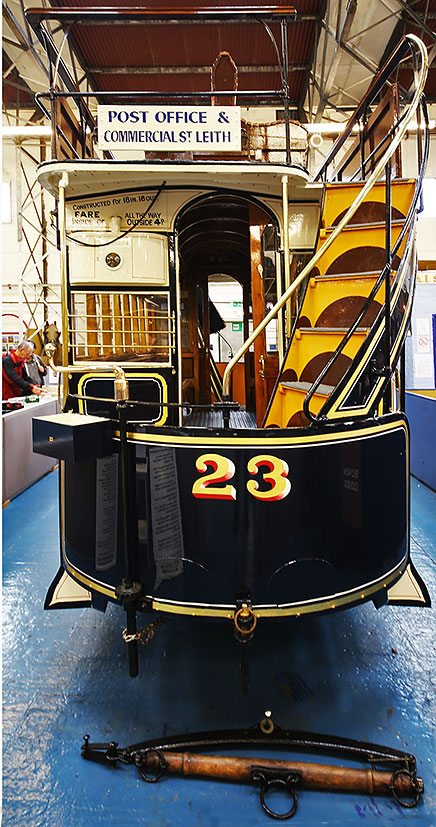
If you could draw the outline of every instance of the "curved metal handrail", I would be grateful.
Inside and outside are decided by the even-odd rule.
[[[280,310],[287,302],[306,277],[349,222],[374,185],[382,170],[393,155],[404,137],[410,122],[415,115],[421,100],[427,76],[428,66],[428,57],[426,48],[423,42],[413,34],[408,34],[404,39],[409,42],[409,48],[413,42],[421,54],[422,62],[420,76],[416,86],[415,92],[406,117],[389,147],[379,160],[370,176],[356,198],[335,229],[293,282],[282,295],[278,301],[248,338],[226,367],[223,377],[223,393],[224,397],[228,396],[231,370],[242,357],[273,318],[275,318]]]
[[[115,374],[115,399],[124,401],[129,399],[129,389],[125,373],[122,367],[115,363],[102,362],[97,364],[89,363],[83,363],[79,366],[72,365],[60,366],[55,364],[53,360],[56,347],[48,342],[44,349],[47,356],[49,365],[55,373],[59,374],[59,380],[62,375],[67,375],[73,373],[83,373],[84,368],[90,371],[99,372],[109,372]],[[61,400],[59,398],[60,407],[62,408]]]

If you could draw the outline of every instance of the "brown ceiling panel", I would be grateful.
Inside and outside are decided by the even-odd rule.
[[[130,74],[121,76],[112,74],[107,74],[98,77],[100,91],[134,91],[141,92],[152,91],[169,93],[174,92],[174,76],[169,72],[155,76]],[[249,83],[244,84],[244,75],[239,85],[240,91],[267,91],[280,89],[280,73],[269,73],[254,73],[247,76]],[[205,74],[197,76],[194,80],[192,75],[178,74],[177,79],[177,92],[183,93],[210,92],[210,77]],[[289,78],[290,96],[293,101],[297,100],[305,75],[305,70],[298,70],[291,73]]]
[[[266,31],[260,26],[249,25],[221,24],[217,26],[202,23],[201,28],[197,25],[165,26],[121,25],[77,26],[71,35],[77,44],[87,67],[125,66],[130,67],[171,65],[176,66],[199,66],[210,65],[221,50],[229,51],[237,65],[275,65],[277,61],[276,52]],[[310,57],[314,36],[314,26],[309,21],[290,25],[289,36],[290,63],[307,63]],[[280,33],[277,26],[271,27],[280,44]]]
[[[158,22],[103,23],[105,2],[93,2],[92,8],[102,8],[102,22],[75,23],[69,35],[80,56],[94,89],[98,91],[146,91],[191,93],[210,90],[210,72],[213,62],[221,51],[229,51],[239,70],[238,87],[240,91],[264,91],[281,89],[281,80],[276,51],[266,29],[259,21],[176,23],[163,25]],[[288,24],[289,82],[292,102],[301,103],[317,33],[317,20],[322,14],[326,0],[301,0],[297,6],[298,20]],[[155,9],[175,11],[189,8],[185,0],[179,0],[138,7],[136,0],[124,0],[116,4],[117,9]],[[212,5],[210,0],[196,0],[195,9],[228,9],[231,4],[218,0]],[[64,0],[52,4],[64,9],[89,7],[85,0]],[[280,23],[268,22],[280,50],[281,40]],[[245,0],[234,0],[230,6],[236,9],[248,7]],[[289,2],[281,1],[274,4],[274,8],[289,7]],[[255,1],[250,4],[265,11],[265,4]]]

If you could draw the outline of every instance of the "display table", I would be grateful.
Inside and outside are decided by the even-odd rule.
[[[406,414],[409,421],[411,437],[411,474],[436,492],[436,389],[417,389],[406,391]]]
[[[51,395],[48,399],[42,397],[39,402],[27,402],[22,409],[3,414],[3,443],[2,502],[8,501],[39,479],[55,467],[58,462],[53,458],[33,453],[32,442],[32,418],[37,416],[50,415],[59,411],[58,400]]]

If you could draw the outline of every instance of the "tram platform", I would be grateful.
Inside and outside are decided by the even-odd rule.
[[[112,604],[104,615],[88,609],[43,612],[44,595],[58,564],[57,472],[53,472],[10,502],[3,512],[3,819],[4,827],[112,825],[119,827],[209,825],[213,827],[270,823],[260,808],[256,787],[168,777],[155,784],[145,784],[133,766],[114,769],[84,761],[79,752],[85,732],[95,741],[116,741],[122,746],[154,737],[199,730],[248,726],[257,723],[269,709],[275,722],[286,728],[333,734],[382,744],[414,753],[426,792],[416,809],[404,810],[391,798],[301,791],[293,825],[354,825],[358,824],[435,826],[436,782],[434,771],[434,731],[436,720],[435,618],[436,612],[436,493],[412,478],[412,556],[429,589],[434,609],[387,607],[377,610],[369,603],[339,613],[259,623],[253,643],[249,648],[250,693],[242,694],[237,648],[230,623],[173,617],[160,627],[147,647],[140,647],[139,677],[128,677],[126,646],[121,636],[125,615]],[[151,621],[148,616],[138,616],[139,629]]]

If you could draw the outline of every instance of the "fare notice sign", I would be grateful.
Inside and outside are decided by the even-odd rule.
[[[98,147],[103,150],[133,150],[182,152],[186,151],[225,152],[241,151],[241,124],[240,107],[234,106],[176,107],[143,106],[145,107],[98,105]]]

